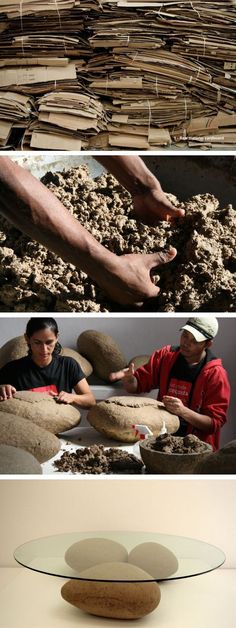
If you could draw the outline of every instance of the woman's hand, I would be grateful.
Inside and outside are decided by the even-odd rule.
[[[49,391],[50,396],[56,397],[56,400],[58,403],[73,404],[79,405],[82,408],[88,409],[94,405],[96,405],[96,401],[87,381],[85,377],[74,386],[74,393],[69,393],[62,390],[59,394]]]
[[[13,396],[16,392],[16,390],[13,386],[9,385],[0,385],[0,401],[4,401],[13,397]]]
[[[77,395],[72,393],[64,392],[66,391],[61,391],[57,397],[57,402],[61,403],[70,404],[76,402]]]

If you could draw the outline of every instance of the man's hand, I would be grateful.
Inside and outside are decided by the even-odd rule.
[[[176,255],[174,247],[167,252],[148,254],[128,254],[119,257],[100,244],[68,211],[56,196],[26,170],[13,162],[7,157],[0,157],[0,213],[17,228],[42,244],[66,261],[74,265],[85,273],[102,288],[113,301],[125,305],[143,304],[144,300],[157,296],[160,290],[151,280],[151,272],[161,264],[169,263]],[[156,196],[152,190],[159,189],[160,185],[154,176],[148,171],[139,157],[119,156],[113,161],[113,157],[108,156],[109,163],[120,171],[123,162],[124,184],[131,181],[132,185],[126,184],[132,196]],[[138,176],[141,168],[141,175],[144,169],[145,176]]]
[[[123,380],[123,385],[126,391],[131,393],[135,393],[137,391],[138,383],[137,385],[137,380],[134,375],[135,370],[134,365],[134,363],[131,363],[128,367],[119,371],[110,373],[109,378],[112,382]]]
[[[134,374],[134,363],[131,363],[128,367],[115,372],[111,372],[109,376],[110,381],[114,382],[117,381],[124,380],[124,382],[133,383],[135,379]]]
[[[173,206],[166,196],[158,182],[157,182],[155,187],[143,193],[135,194],[133,196],[133,205],[135,213],[139,220],[146,224],[155,226],[161,220],[171,220],[184,217],[185,213],[184,209],[179,209]]]
[[[16,392],[16,390],[13,386],[9,385],[1,385],[0,388],[0,401],[4,401],[13,397],[13,396]]]
[[[122,185],[128,190],[132,197],[134,210],[137,218],[144,223],[150,225],[155,225],[161,220],[171,220],[185,216],[185,210],[175,208],[167,198],[158,179],[148,168],[142,158],[137,155],[113,155],[111,156],[96,156],[96,159],[109,171],[114,175],[121,185]]]
[[[176,415],[182,418],[186,419],[186,411],[188,410],[181,400],[175,397],[168,396],[164,396],[162,400],[167,411]]]
[[[150,273],[160,265],[168,263],[174,259],[177,253],[176,249],[172,247],[167,251],[149,254],[128,254],[116,257],[115,264],[105,272],[104,270],[95,278],[97,282],[103,289],[111,299],[118,303],[125,305],[141,305],[145,299],[156,297],[161,289],[152,282]]]

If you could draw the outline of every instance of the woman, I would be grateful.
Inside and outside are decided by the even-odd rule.
[[[11,398],[17,390],[27,390],[47,393],[57,397],[59,402],[70,404],[75,403],[84,409],[96,404],[95,399],[92,393],[82,370],[77,361],[70,357],[60,355],[61,347],[58,341],[59,332],[56,321],[52,318],[31,318],[28,322],[26,329],[25,338],[29,348],[28,355],[22,358],[7,363],[0,371],[0,401]]]

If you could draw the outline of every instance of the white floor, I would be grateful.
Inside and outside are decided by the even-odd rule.
[[[60,595],[60,589],[65,580],[61,578],[47,576],[22,568],[0,568],[0,628],[121,628],[138,626],[144,628],[235,628],[236,622],[236,569],[225,569],[221,568],[213,572],[197,577],[163,583],[161,587],[162,597],[159,607],[151,614],[143,619],[132,621],[124,621],[99,618],[91,615],[87,615],[63,601]]]

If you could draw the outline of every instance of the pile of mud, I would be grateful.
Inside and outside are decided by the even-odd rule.
[[[210,451],[212,451],[212,447],[204,442],[194,435],[188,435],[184,437],[173,436],[166,434],[165,435],[159,436],[154,443],[150,443],[150,448],[156,451],[171,454],[178,454],[205,453],[207,447]]]
[[[116,473],[141,473],[144,464],[132,454],[117,448],[113,448],[105,449],[103,445],[94,445],[90,447],[78,448],[74,453],[65,452],[60,459],[54,462],[54,466],[61,472],[66,472],[86,474],[99,474],[103,473],[107,474]]]
[[[95,180],[91,178],[86,165],[60,173],[47,173],[41,180],[63,203],[68,209],[95,238],[111,251],[119,255],[127,253],[152,253],[171,245],[177,248],[178,254],[175,260],[169,264],[158,268],[160,295],[144,304],[142,311],[172,312],[193,311],[236,311],[236,212],[232,206],[220,208],[216,198],[208,194],[196,196],[183,205],[172,195],[168,195],[174,205],[186,209],[186,218],[172,223],[162,222],[156,227],[149,227],[135,220],[130,194],[109,174],[104,174]],[[108,299],[86,274],[47,250],[40,244],[33,242],[0,217],[0,311],[62,311],[85,312],[137,311],[136,307],[123,308]]]

